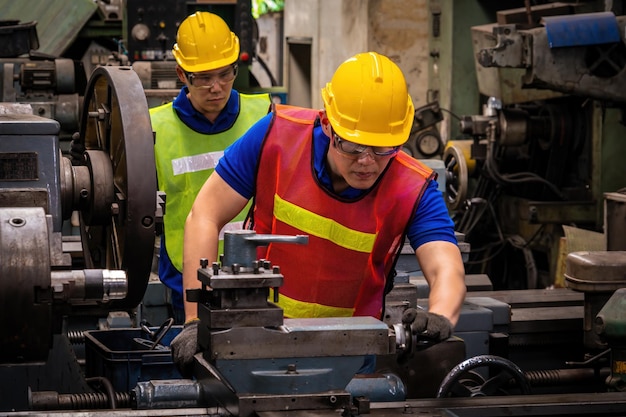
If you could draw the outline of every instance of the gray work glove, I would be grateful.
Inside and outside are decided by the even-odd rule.
[[[409,308],[403,312],[402,323],[411,326],[411,330],[414,335],[421,336],[432,341],[439,342],[446,340],[452,335],[453,327],[450,321],[445,317],[441,315],[413,308]]]
[[[84,162],[84,157],[85,147],[80,138],[78,133],[74,133],[71,140],[69,154],[70,152],[70,158],[72,165],[77,166],[84,165],[85,161]]]
[[[182,331],[171,341],[170,345],[173,361],[176,365],[181,375],[185,378],[191,378],[193,375],[193,360],[194,356],[198,351],[197,333],[199,320],[184,324]]]

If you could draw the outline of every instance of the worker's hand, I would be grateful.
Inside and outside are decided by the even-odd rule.
[[[193,375],[193,357],[198,351],[197,332],[199,320],[195,320],[184,325],[182,330],[172,341],[170,345],[172,354],[173,361],[177,366],[179,371],[184,378],[191,378]]]
[[[81,141],[78,133],[74,133],[72,136],[72,139],[70,143],[70,158],[72,165],[77,166],[85,164],[84,157],[85,147],[82,141]]]
[[[406,325],[410,325],[413,335],[421,336],[435,342],[440,342],[446,340],[452,335],[453,327],[450,321],[445,317],[441,315],[413,308],[409,308],[403,312],[402,323]]]

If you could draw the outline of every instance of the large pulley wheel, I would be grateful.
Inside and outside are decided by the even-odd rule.
[[[89,203],[81,211],[81,227],[86,267],[125,270],[128,278],[128,293],[124,299],[111,302],[111,307],[125,309],[137,306],[145,293],[151,270],[155,235],[156,175],[152,130],[146,97],[140,79],[130,67],[107,66],[96,68],[89,81],[84,98],[80,129],[80,139],[85,147],[85,163],[88,167],[91,184],[91,195],[82,197]]]
[[[522,394],[530,394],[530,385],[522,370],[512,362],[507,359],[493,355],[480,355],[468,359],[455,366],[446,376],[440,385],[436,398],[459,397],[475,397],[507,395],[510,388],[517,386]],[[474,370],[480,368],[490,368],[490,377],[486,379],[479,373]]]
[[[468,190],[469,173],[467,164],[463,152],[459,147],[453,145],[446,148],[444,152],[443,158],[445,169],[445,196],[448,207],[452,210],[456,210],[460,208],[462,204],[467,198]]]

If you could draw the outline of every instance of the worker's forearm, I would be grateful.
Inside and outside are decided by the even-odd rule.
[[[466,292],[466,287],[464,281],[463,276],[455,272],[448,272],[446,277],[438,277],[430,290],[429,301],[429,311],[438,314],[442,315],[449,319],[454,326],[458,321]]]
[[[465,273],[461,255],[457,245],[447,242],[429,242],[419,247],[416,252],[417,257],[425,277],[430,286],[429,305],[429,311],[446,317],[456,326],[466,294]]]
[[[240,195],[223,180],[217,172],[213,172],[201,189],[186,220],[185,227],[183,253],[183,292],[187,289],[199,288],[201,284],[198,280],[197,273],[202,258],[206,258],[210,264],[217,261],[219,233],[223,226],[234,218],[245,206],[248,200]],[[186,321],[197,317],[197,304],[187,302],[185,294],[185,313]]]
[[[197,271],[200,266],[200,260],[204,258],[208,259],[209,264],[217,260],[218,226],[206,222],[201,218],[194,216],[192,211],[187,220],[185,229],[184,248],[183,273],[183,286],[185,317],[185,321],[197,318],[197,304],[192,302],[188,302],[185,292],[186,289],[191,289],[200,288],[201,282],[198,280]]]

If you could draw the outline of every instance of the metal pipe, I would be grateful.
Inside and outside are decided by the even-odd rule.
[[[175,380],[154,380],[143,382],[139,382],[133,390],[133,396],[135,403],[133,408],[140,409],[153,409],[176,408],[199,407],[203,407],[202,385],[197,381],[185,379],[179,379]]]
[[[128,282],[126,272],[122,270],[94,269],[87,269],[83,270],[57,271],[51,271],[51,284],[54,291],[54,299],[67,302],[72,301],[102,301],[106,302],[110,300],[123,299],[126,297],[128,289]]]

